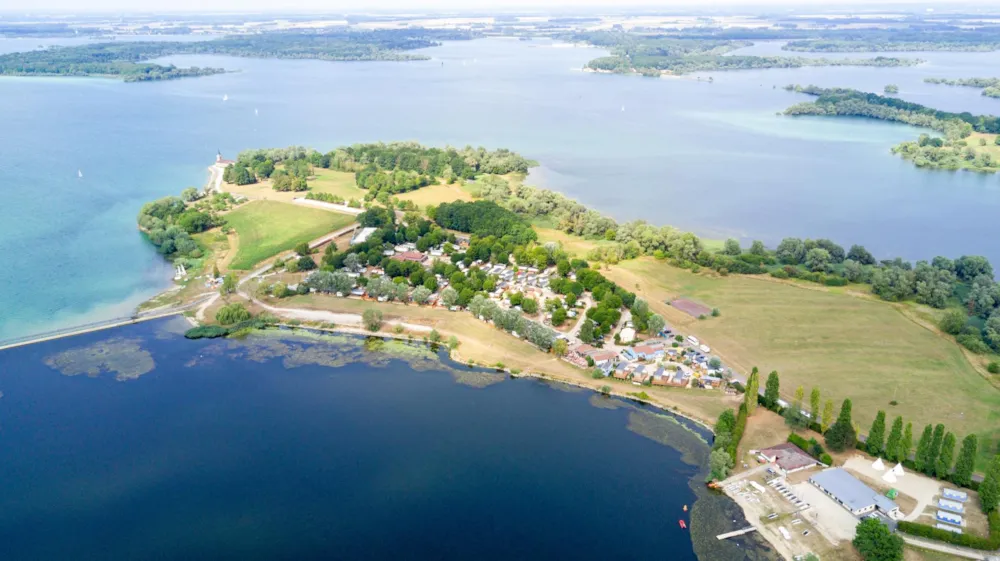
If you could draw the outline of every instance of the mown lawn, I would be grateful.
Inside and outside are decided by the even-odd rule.
[[[647,258],[622,263],[604,274],[628,289],[642,293],[669,323],[704,340],[727,364],[747,373],[755,364],[764,373],[779,370],[783,397],[790,398],[796,386],[803,385],[807,396],[813,386],[819,386],[824,398],[833,398],[838,405],[846,397],[852,397],[854,418],[866,433],[878,409],[885,410],[890,419],[899,413],[914,424],[914,433],[918,435],[926,423],[942,423],[961,439],[970,432],[981,436],[979,468],[995,450],[1000,436],[1000,392],[974,370],[955,343],[911,321],[890,304],[845,294],[744,277],[713,277],[696,274]],[[665,304],[666,300],[683,295],[720,309],[721,317],[697,320]]]
[[[397,195],[398,199],[412,201],[422,209],[429,205],[438,205],[442,203],[448,203],[456,201],[472,201],[473,197],[465,190],[456,185],[436,184],[420,188],[416,190]]]
[[[336,195],[348,200],[353,199],[363,200],[366,191],[358,187],[353,173],[337,171],[321,168],[314,168],[315,178],[308,180],[310,190],[316,192],[328,193],[332,195]]]
[[[355,220],[354,216],[335,212],[273,201],[250,201],[226,215],[227,222],[236,232],[239,238],[239,249],[229,268],[240,270],[250,270],[254,265],[279,253],[293,248],[296,244],[306,241],[310,241],[351,224]]]

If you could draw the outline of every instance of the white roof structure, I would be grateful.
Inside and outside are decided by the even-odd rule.
[[[900,477],[904,476],[905,472],[901,463],[897,463],[896,466],[893,467],[891,471],[895,476]]]
[[[885,473],[882,477],[883,480],[889,483],[894,483],[898,480],[897,479],[892,470],[890,470]]]
[[[885,470],[885,466],[880,457],[872,464],[872,468],[878,471],[883,471]]]

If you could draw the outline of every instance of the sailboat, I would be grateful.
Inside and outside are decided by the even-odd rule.
[[[228,101],[228,95],[226,94],[224,94],[223,99],[223,101]]]
[[[626,106],[622,105],[621,110],[621,112],[625,112],[625,107]]]
[[[78,178],[83,178],[83,176],[82,171],[78,169]]]
[[[254,111],[255,112],[255,116],[258,116],[259,115],[259,111],[256,107]]]

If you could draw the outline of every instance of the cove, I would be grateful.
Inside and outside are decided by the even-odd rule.
[[[733,504],[716,494],[701,500],[708,433],[680,419],[610,398],[458,365],[418,345],[386,344],[376,352],[360,338],[269,334],[238,341],[189,341],[182,338],[183,319],[154,321],[0,352],[0,426],[4,445],[0,449],[0,535],[7,560],[50,558],[97,559],[533,559],[575,558],[648,559],[669,553],[671,559],[764,559],[770,552],[754,542],[716,542],[714,534],[732,528]],[[694,506],[690,532],[677,526],[685,504]]]

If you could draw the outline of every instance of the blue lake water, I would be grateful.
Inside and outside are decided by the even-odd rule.
[[[765,552],[752,542],[716,542],[714,534],[734,528],[731,511],[714,494],[696,501],[696,490],[703,494],[704,431],[621,401],[460,367],[419,348],[393,354],[368,351],[357,338],[252,337],[242,341],[186,341],[175,320],[152,322],[0,352],[0,466],[0,541],[5,561],[48,559],[100,560],[159,559],[647,559],[695,560],[693,535],[702,560],[762,559]],[[693,534],[677,524],[694,515]]]
[[[689,229],[706,236],[760,239],[773,245],[783,236],[828,237],[844,244],[862,243],[881,257],[929,258],[938,255],[984,254],[1000,264],[993,224],[1000,208],[997,176],[919,170],[888,152],[893,144],[918,136],[915,128],[872,121],[782,118],[774,113],[809,97],[780,89],[789,83],[855,87],[879,91],[886,83],[898,83],[903,98],[944,109],[997,113],[1000,101],[982,98],[976,90],[922,84],[923,76],[996,76],[999,53],[917,53],[929,62],[913,68],[816,68],[712,73],[713,83],[691,79],[650,79],[583,73],[579,68],[603,51],[590,48],[562,48],[546,43],[494,39],[452,43],[425,51],[433,60],[413,63],[341,63],[188,56],[168,59],[181,65],[222,66],[239,72],[212,77],[134,85],[103,79],[0,79],[0,125],[6,133],[0,140],[0,339],[122,314],[169,284],[170,271],[135,230],[134,217],[143,202],[203,184],[217,148],[229,157],[246,148],[300,144],[325,149],[348,143],[384,140],[418,140],[425,143],[509,147],[543,163],[532,174],[532,181],[568,194],[619,219],[639,218]],[[0,52],[34,47],[36,40],[13,44],[0,39]],[[770,43],[751,47],[765,53],[780,48]]]

